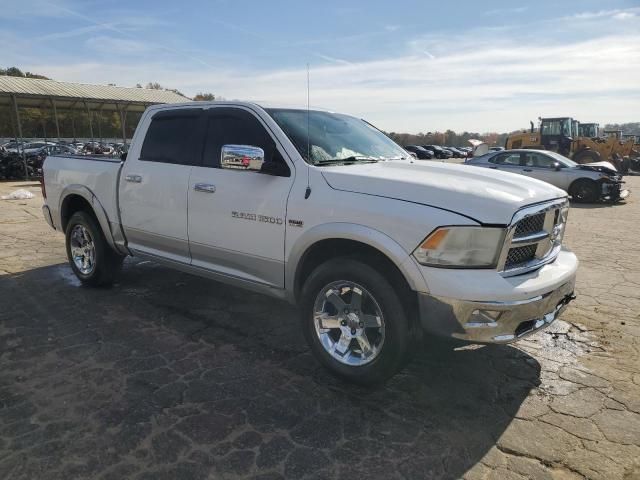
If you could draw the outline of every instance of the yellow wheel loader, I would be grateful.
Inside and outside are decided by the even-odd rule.
[[[557,152],[581,164],[602,161],[609,161],[619,168],[623,167],[620,161],[613,154],[619,142],[616,138],[600,138],[599,133],[599,125],[594,123],[582,124],[570,117],[558,117],[556,118],[540,118],[540,125],[536,132],[532,121],[530,132],[510,134],[505,143],[505,149],[529,148],[550,150]]]

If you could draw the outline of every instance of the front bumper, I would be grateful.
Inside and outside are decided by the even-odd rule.
[[[624,188],[624,182],[606,182],[602,184],[602,195],[603,199],[613,201],[617,201],[626,199],[629,195],[629,190]]]
[[[425,293],[418,293],[418,300],[421,322],[425,330],[438,335],[451,337],[475,343],[510,343],[538,331],[554,321],[574,298],[576,261],[574,267],[563,276],[560,284],[552,283],[545,289],[533,296],[527,298],[510,300],[504,297],[504,291],[500,301],[490,300],[483,301],[475,300],[465,300]],[[548,268],[554,268],[551,263]],[[518,277],[512,277],[513,281]]]

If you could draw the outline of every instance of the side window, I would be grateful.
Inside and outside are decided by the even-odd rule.
[[[520,166],[520,153],[505,153],[494,156],[494,163],[503,165]]]
[[[141,151],[140,160],[147,161],[187,165],[193,165],[199,163],[194,154],[194,143],[197,139],[198,121],[201,110],[189,109],[185,111],[181,110],[158,112],[152,119],[144,140]]]
[[[249,112],[237,108],[217,107],[210,110],[207,115],[206,138],[203,153],[203,167],[219,167],[220,163],[222,146],[227,144],[252,146],[262,148],[265,153],[265,161],[284,161],[277,150],[274,140],[255,116]]]
[[[554,160],[544,155],[537,153],[525,153],[525,166],[530,167],[549,168],[554,164]]]

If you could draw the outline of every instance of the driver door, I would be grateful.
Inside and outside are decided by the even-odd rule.
[[[203,153],[202,166],[193,167],[190,174],[188,196],[188,233],[192,264],[221,274],[252,282],[284,288],[284,253],[287,199],[293,182],[293,166],[287,165],[288,176],[274,176],[255,170],[261,166],[240,158],[236,161],[220,162],[224,145],[260,147],[264,152],[264,159],[286,163],[278,146],[259,118],[249,111],[238,107],[213,107],[206,114],[206,137]]]
[[[558,162],[551,157],[539,152],[532,151],[523,154],[524,159],[521,173],[530,177],[550,183],[566,190],[563,179],[566,177],[566,173],[561,170],[556,170],[554,165]]]

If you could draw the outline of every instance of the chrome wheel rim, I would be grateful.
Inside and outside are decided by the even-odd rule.
[[[333,358],[341,363],[352,366],[361,366],[372,362],[381,352],[385,338],[385,326],[383,314],[379,304],[370,292],[355,282],[340,280],[326,285],[317,295],[314,305],[313,318],[316,335],[326,352]]]
[[[82,274],[87,275],[92,273],[95,267],[95,247],[93,239],[87,228],[82,225],[75,225],[71,231],[70,240],[70,246],[71,256],[75,266]]]

